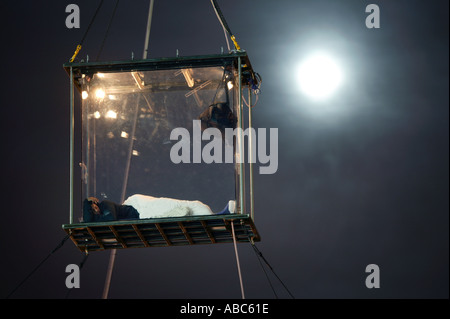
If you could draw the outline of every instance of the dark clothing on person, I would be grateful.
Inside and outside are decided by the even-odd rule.
[[[213,127],[218,128],[221,132],[224,137],[225,128],[234,128],[236,124],[236,119],[229,106],[228,103],[217,103],[212,105],[211,105],[205,110],[200,114],[199,118],[201,121],[201,130],[203,131],[208,128]]]
[[[226,68],[224,71],[222,79],[218,87],[217,88],[211,105],[210,105],[199,115],[198,119],[201,120],[201,130],[203,131],[211,127],[218,128],[222,134],[222,138],[224,138],[226,128],[236,128],[237,119],[235,115],[230,108],[230,104],[229,91],[228,85],[233,79],[233,75],[230,69]]]
[[[127,205],[119,205],[111,201],[105,200],[96,204],[100,209],[100,214],[95,214],[92,209],[91,205],[92,203],[87,199],[85,199],[83,205],[83,222],[105,222],[117,220],[132,219],[139,219],[139,214],[135,208],[131,206]]]

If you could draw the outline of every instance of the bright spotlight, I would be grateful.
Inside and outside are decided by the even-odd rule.
[[[340,85],[343,77],[342,72],[338,64],[329,56],[323,53],[319,53],[307,58],[300,66],[298,70],[298,78],[302,92],[313,100],[324,100],[333,94]]]

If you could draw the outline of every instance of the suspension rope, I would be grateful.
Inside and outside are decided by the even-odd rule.
[[[77,46],[75,51],[73,55],[69,61],[71,63],[73,62],[81,49],[85,39],[96,17],[104,1],[105,0],[101,0],[85,32],[80,42]]]
[[[87,249],[86,252],[82,260],[79,265],[79,271],[80,269],[80,272],[83,267],[89,256]],[[66,294],[65,299],[68,299],[69,295],[74,288],[70,288]]]
[[[242,299],[245,299],[244,289],[243,284],[241,271],[240,266],[239,258],[237,248],[235,233],[234,228],[234,223],[235,222],[231,221],[231,226],[233,238],[234,247],[236,258],[238,272],[241,290]]]
[[[215,11],[216,14],[223,28],[223,29],[227,31],[230,37],[230,38],[233,42],[236,50],[241,50],[241,49],[236,39],[226,21],[218,4],[216,0],[211,0],[211,2]],[[228,42],[228,39],[226,38],[227,40],[228,50],[230,50]]]
[[[281,279],[275,272],[273,268],[268,262],[261,252],[256,246],[253,240],[249,238],[253,248],[255,252],[258,257],[259,258],[265,262],[265,263],[269,268],[275,276],[283,286],[291,297],[292,299],[296,299],[295,298]],[[271,284],[272,290],[273,288]]]
[[[262,265],[261,257],[260,259],[258,255],[257,254],[257,258],[260,265],[270,286],[272,290],[272,291],[274,294],[276,299],[278,299],[278,296],[267,273],[267,271],[265,269],[263,263]]]
[[[50,253],[50,254],[41,261],[19,284],[19,285],[10,292],[6,298],[7,299],[9,299],[12,294],[18,289],[44,264],[45,260],[46,261],[59,249],[63,246],[66,241],[70,238],[70,234],[63,238],[63,239]]]
[[[219,16],[218,12],[215,7],[214,4],[213,0],[211,0],[211,4],[212,4],[217,17],[222,27],[224,34],[225,39],[227,44],[228,51],[231,51],[226,29],[221,21],[220,14]]]
[[[113,19],[114,19],[119,2],[119,0],[117,0],[114,8],[106,31],[99,51],[96,58],[96,61],[98,61],[103,50],[104,45],[106,41],[107,37],[109,33],[110,28],[112,24]]]

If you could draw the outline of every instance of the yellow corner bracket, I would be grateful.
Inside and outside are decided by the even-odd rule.
[[[237,50],[239,51],[240,49],[240,47],[237,42],[234,35],[230,35],[232,36],[230,37],[233,42],[236,49]]]
[[[69,62],[72,63],[78,54],[82,47],[81,44],[79,44],[76,49],[72,57]]]

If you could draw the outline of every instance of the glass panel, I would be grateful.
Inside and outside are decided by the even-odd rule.
[[[235,73],[231,66],[216,66],[185,69],[127,72],[108,72],[82,75],[82,117],[83,139],[82,145],[83,161],[82,165],[83,199],[90,196],[121,203],[133,194],[139,194],[188,200],[198,200],[209,206],[213,212],[218,212],[226,206],[229,200],[236,200],[235,179],[235,167],[233,163],[224,163],[225,159],[226,140],[222,138],[215,141],[221,143],[222,163],[205,164],[205,157],[201,157],[200,163],[192,163],[200,155],[193,146],[195,131],[200,133],[207,127],[218,127],[223,132],[225,127],[235,125],[235,90],[237,86],[233,79]],[[180,137],[170,138],[172,132],[178,128],[186,129],[189,134],[189,145],[177,154],[186,156],[186,149],[189,163],[174,163],[171,158],[171,150],[180,148]],[[229,122],[218,117],[208,123],[199,120],[202,116],[211,115],[210,105],[215,105],[224,109],[229,106]],[[209,144],[211,140],[203,140],[200,146],[200,152]],[[233,145],[227,144],[233,152]]]

